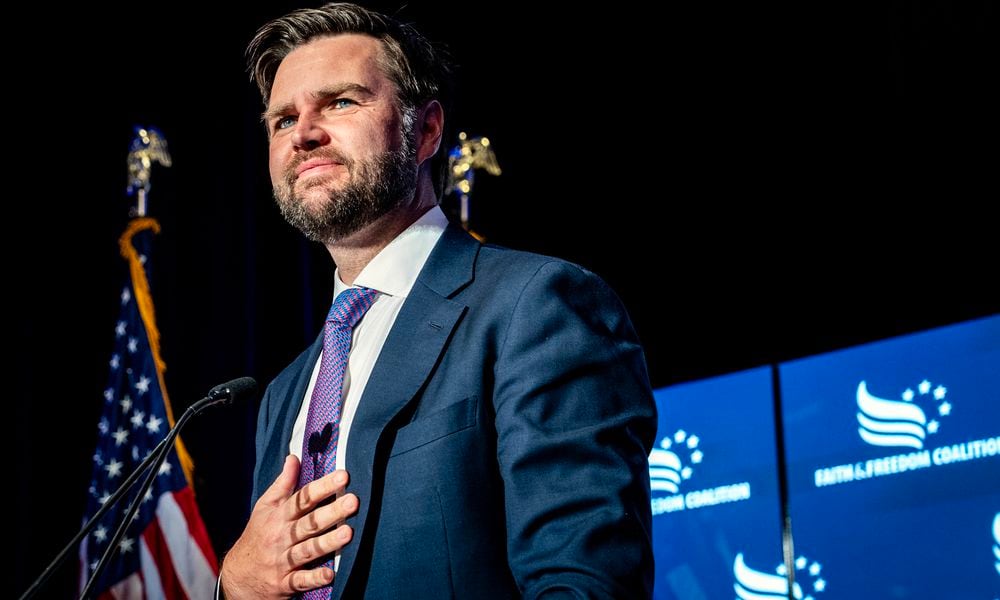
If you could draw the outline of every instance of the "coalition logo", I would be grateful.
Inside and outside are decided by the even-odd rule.
[[[865,381],[860,382],[857,389],[856,398],[858,409],[857,418],[859,425],[858,433],[864,441],[874,446],[893,447],[908,447],[920,450],[924,448],[927,436],[936,434],[940,426],[939,417],[943,419],[951,414],[952,406],[946,399],[947,388],[940,384],[932,388],[932,383],[925,379],[916,386],[918,393],[908,387],[901,395],[902,400],[893,400],[876,397],[869,392]],[[922,403],[932,410],[932,417],[928,419]]]
[[[735,580],[734,590],[740,600],[783,600],[789,598],[789,587],[788,574],[785,564],[780,564],[772,573],[754,570],[746,565],[743,553],[738,553],[735,559],[733,570]],[[792,585],[792,597],[798,600],[817,600],[815,595],[825,591],[827,584],[821,573],[822,567],[818,562],[809,560],[804,556],[798,556],[794,562],[796,582]]]
[[[690,478],[693,473],[693,468],[689,465],[700,464],[704,457],[702,451],[698,447],[700,440],[697,435],[690,435],[683,430],[679,430],[672,436],[664,437],[659,444],[659,448],[654,448],[649,456],[651,489],[655,492],[659,491],[675,494],[679,491],[682,481]],[[686,464],[676,452],[680,452],[687,460]]]
[[[1000,513],[998,513],[993,520],[993,537],[994,539],[993,552],[995,560],[995,567],[999,575],[1000,573]]]
[[[881,398],[870,393],[866,381],[860,381],[856,393],[858,432],[861,439],[871,446],[890,448],[910,448],[908,452],[846,464],[825,467],[814,470],[815,487],[852,482],[995,456],[1000,453],[1000,436],[996,435],[952,444],[933,446],[930,442],[938,436],[942,420],[951,415],[953,407],[948,398],[949,392],[946,386],[924,379],[920,383],[903,391],[900,400]]]
[[[694,473],[694,465],[700,465],[705,457],[700,447],[700,438],[683,430],[677,430],[673,435],[662,438],[657,448],[653,449],[649,457],[649,465],[650,485],[652,493],[651,506],[653,515],[698,508],[750,499],[750,484],[746,482],[722,485],[681,493],[681,489]]]

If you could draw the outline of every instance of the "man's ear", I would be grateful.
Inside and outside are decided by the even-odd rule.
[[[415,130],[415,138],[417,154],[417,161],[418,167],[436,154],[442,142],[444,119],[443,108],[438,100],[430,100],[422,107],[417,116],[417,122]]]

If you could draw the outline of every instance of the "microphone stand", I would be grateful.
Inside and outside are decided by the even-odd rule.
[[[212,405],[223,403],[231,403],[235,397],[256,391],[256,383],[252,378],[244,377],[214,387],[206,396],[189,407],[168,434],[124,481],[115,492],[64,548],[20,598],[20,600],[28,600],[35,595],[64,561],[71,551],[93,528],[98,522],[131,487],[142,473],[149,470],[147,477],[132,503],[125,518],[121,523],[112,540],[109,544],[81,595],[84,599],[91,593],[99,575],[105,568],[137,511],[145,494],[149,490],[180,431],[190,418]]]
[[[160,467],[166,459],[182,427],[195,415],[212,405],[232,400],[231,391],[227,388],[221,390],[217,388],[209,392],[207,396],[196,402],[188,408],[163,440],[166,444],[156,457],[138,491],[129,506],[128,511],[100,560],[79,598],[89,598],[100,574],[106,569],[111,558],[125,534],[135,515],[139,510],[143,498],[152,486],[153,482],[160,473]]]
[[[94,515],[69,542],[36,580],[21,597],[20,600],[26,600],[34,596],[48,580],[55,571],[65,560],[69,554],[79,543],[95,526],[99,521],[117,502],[123,496],[130,490],[140,475],[148,469],[152,461],[159,453],[163,453],[168,438],[164,438],[133,472],[126,478],[112,496],[108,498]]]
[[[81,595],[81,600],[89,598],[100,574],[104,571],[142,503],[143,498],[158,475],[160,467],[168,456],[170,449],[180,430],[193,414],[192,410],[199,404],[211,398],[206,398],[194,405],[185,412],[164,440],[166,446],[157,454],[154,462],[149,466],[146,478],[130,505],[115,534],[109,543]]]

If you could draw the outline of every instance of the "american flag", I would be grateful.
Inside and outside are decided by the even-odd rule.
[[[103,409],[98,426],[98,438],[84,521],[89,520],[137,466],[165,436],[174,420],[162,378],[163,367],[145,269],[152,233],[160,228],[152,218],[134,219],[119,242],[129,264],[131,276],[120,292],[120,316],[114,327],[115,345],[109,364],[109,382],[103,394]],[[151,489],[141,500],[141,506],[114,555],[93,589],[98,598],[213,598],[218,569],[217,560],[202,522],[183,463],[191,463],[179,440],[159,470]],[[111,540],[133,497],[146,475],[141,476],[134,487],[79,545],[81,592]]]

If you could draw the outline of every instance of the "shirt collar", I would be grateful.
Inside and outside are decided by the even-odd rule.
[[[363,287],[374,289],[381,293],[402,298],[407,297],[433,248],[441,237],[448,224],[447,218],[439,206],[434,206],[395,238],[366,265],[356,279],[353,286],[343,283],[337,270],[335,278],[334,299],[341,292],[351,287]]]

